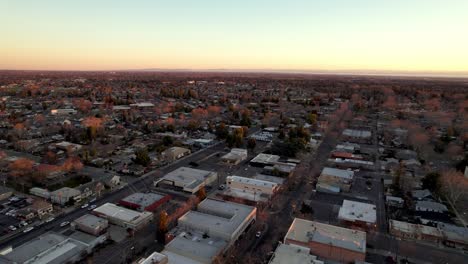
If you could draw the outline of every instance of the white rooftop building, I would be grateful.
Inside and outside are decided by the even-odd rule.
[[[250,161],[251,164],[256,165],[262,166],[271,165],[279,161],[280,157],[281,156],[268,154],[262,153],[259,154],[251,160]]]
[[[169,243],[168,243],[162,253],[167,255],[171,264],[190,264],[211,263],[215,257],[223,252],[238,239],[238,238],[245,230],[256,218],[256,208],[241,204],[212,199],[206,199],[198,205],[197,211],[189,211],[178,219],[177,236]]]
[[[358,224],[363,223],[367,225],[376,225],[376,207],[374,204],[370,204],[353,201],[348,200],[344,200],[342,205],[339,210],[338,219]]]
[[[146,258],[142,259],[141,258],[138,262],[137,260],[137,264],[167,264],[168,262],[168,257],[165,255],[158,252],[154,252]]]
[[[180,227],[188,231],[194,230],[198,230],[206,233],[210,236],[222,238],[227,241],[235,241],[250,223],[256,219],[256,208],[251,206],[219,200],[211,199],[207,198],[198,205],[197,211],[189,211],[177,220]]]
[[[230,152],[221,157],[221,160],[226,163],[233,164],[238,164],[244,160],[247,159],[248,155],[247,149],[233,148],[232,148]]]
[[[316,256],[310,254],[310,249],[308,248],[295,245],[291,245],[285,244],[280,243],[276,249],[269,264],[302,264],[306,263],[311,264],[324,264],[324,261],[318,260]]]
[[[224,194],[230,196],[237,197],[248,200],[253,201],[266,201],[270,197],[278,190],[279,186],[277,183],[264,180],[255,179],[237,176],[227,176],[226,181],[227,188]]]
[[[108,220],[110,224],[111,223],[125,228],[138,229],[144,226],[152,221],[153,215],[151,212],[143,211],[145,212],[139,212],[122,207],[116,205],[111,203],[106,203],[101,206],[93,210],[93,213],[98,216]]]
[[[181,188],[184,192],[195,193],[202,187],[210,184],[216,180],[218,176],[216,172],[209,171],[196,169],[185,167],[181,167],[167,174],[159,180],[154,183],[157,185],[160,183],[164,183],[172,185]]]

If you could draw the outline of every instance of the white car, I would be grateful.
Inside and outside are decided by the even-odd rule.
[[[9,225],[9,229],[12,231],[15,231],[17,228],[15,226],[11,225],[10,227]]]
[[[98,205],[92,205],[90,206],[89,206],[88,210],[90,211],[95,209],[97,206]]]
[[[64,221],[66,222],[62,222],[60,225],[60,227],[64,227],[70,224],[70,222],[68,221]]]
[[[35,228],[33,227],[29,227],[25,229],[24,228],[23,233],[26,233],[31,231]]]
[[[87,203],[81,206],[82,210],[83,209],[88,207],[90,205]]]
[[[48,218],[48,219],[44,221],[47,223],[51,222],[56,219],[54,217],[50,217],[52,218]]]

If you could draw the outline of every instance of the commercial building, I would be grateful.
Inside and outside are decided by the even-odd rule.
[[[291,245],[280,243],[269,262],[269,264],[286,264],[284,263],[293,264],[302,264],[306,263],[311,264],[324,264],[324,261],[318,260],[317,256],[309,254],[311,249],[300,246],[295,245]]]
[[[197,230],[205,232],[209,236],[221,238],[229,242],[237,240],[237,239],[243,232],[256,218],[256,208],[251,206],[219,200],[211,199],[207,198],[198,205],[197,211],[190,211],[188,212],[178,219],[178,226],[187,231]]]
[[[34,187],[29,190],[30,195],[31,194],[45,199],[49,199],[50,197],[50,192],[48,190],[37,187]]]
[[[274,164],[274,163],[279,161],[280,157],[281,156],[275,155],[260,153],[250,161],[250,164],[254,166],[264,167],[265,166]]]
[[[158,252],[153,252],[152,254],[145,258],[143,258],[137,261],[136,264],[168,264],[168,257],[165,255]]]
[[[322,184],[335,187],[335,188],[339,188],[340,191],[349,191],[351,187],[353,178],[354,178],[354,173],[353,171],[337,169],[335,168],[325,167],[322,171],[318,179],[318,184]]]
[[[258,201],[266,201],[278,190],[279,186],[278,184],[273,182],[262,180],[255,179],[236,176],[227,176],[226,180],[226,184],[227,188],[224,194],[230,196],[257,202]]]
[[[70,224],[73,230],[74,229],[80,230],[82,231],[89,234],[96,236],[100,235],[104,233],[108,227],[108,220],[89,214],[86,214],[76,219]]]
[[[18,247],[13,249],[12,252],[0,257],[0,263],[20,263],[24,264],[41,263],[48,263],[52,264],[59,263],[75,263],[81,260],[88,252],[88,246],[84,243],[78,240],[61,235],[57,233],[47,233]]]
[[[76,189],[67,187],[63,187],[63,188],[57,190],[50,193],[50,198],[53,203],[57,204],[64,205],[72,201],[73,199],[73,202],[77,202],[81,201],[81,191],[80,191]]]
[[[194,194],[201,188],[212,183],[216,180],[218,176],[216,172],[202,170],[185,167],[181,167],[167,174],[159,180],[155,182],[155,185],[164,184],[169,184],[179,188],[186,192]]]
[[[175,232],[175,237],[166,245],[165,249],[162,253],[168,256],[170,263],[210,263],[220,254],[236,241],[249,225],[255,221],[256,217],[256,208],[249,206],[220,200],[210,199],[206,199],[198,205],[197,211],[189,211],[178,219],[178,226]]]
[[[107,203],[93,210],[93,214],[102,218],[107,219],[109,223],[114,224],[120,226],[124,228],[128,228],[136,230],[141,228],[147,225],[153,218],[153,214],[150,212],[139,212],[122,207],[116,205],[111,203]]]
[[[247,149],[233,148],[232,148],[230,152],[221,157],[221,159],[224,163],[237,165],[238,164],[244,160],[246,160],[248,156],[248,154]]]
[[[119,205],[135,210],[140,211],[147,211],[154,212],[157,208],[171,199],[171,195],[165,195],[154,193],[135,193],[130,195],[119,201]]]
[[[228,243],[224,239],[204,235],[204,233],[197,231],[191,232],[181,232],[171,241],[167,244],[161,253],[167,256],[170,264],[211,264],[215,259],[218,256],[226,249]]]
[[[400,221],[389,219],[389,230],[390,234],[400,238],[409,239],[413,239],[429,241],[434,242],[440,242],[443,238],[442,234],[438,228],[424,225],[416,224]]]
[[[324,259],[336,261],[343,263],[353,263],[356,261],[364,261],[366,254],[366,233],[361,231],[354,230],[307,220],[295,218],[288,231],[284,239],[284,244],[301,246],[310,249],[310,253]]]
[[[179,159],[191,153],[190,149],[179,147],[170,147],[172,148],[167,149],[161,153],[162,158],[167,161],[171,161],[171,162]]]
[[[370,204],[353,201],[348,200],[344,200],[342,205],[339,210],[338,219],[354,226],[357,226],[369,229],[372,229],[376,227],[376,207],[374,204]]]

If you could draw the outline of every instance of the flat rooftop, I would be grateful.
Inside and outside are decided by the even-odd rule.
[[[227,246],[227,242],[221,239],[209,237],[203,238],[203,233],[191,232],[182,232],[165,246],[163,253],[169,257],[169,263],[211,263],[213,258],[219,254]]]
[[[344,220],[353,222],[357,221],[361,221],[369,223],[376,223],[376,207],[374,204],[370,204],[348,200],[344,200],[342,205],[339,210],[338,218]]]
[[[183,222],[197,227],[202,230],[212,230],[213,233],[219,233],[233,235],[239,227],[252,213],[255,214],[256,208],[251,206],[219,200],[211,199],[207,198],[199,204],[196,211],[190,211],[179,218],[179,222]]]
[[[276,155],[275,155],[260,153],[249,162],[265,164],[271,164],[278,161],[280,158],[280,156]]]
[[[73,239],[70,239],[62,235],[55,233],[47,233],[18,247],[13,249],[13,251],[4,256],[15,263],[40,263],[57,264],[66,263],[71,258],[86,250],[86,246],[80,242]]]
[[[330,245],[362,253],[366,253],[366,233],[361,231],[330,225],[318,222],[295,218],[288,231],[285,237],[285,242],[287,239],[307,243],[311,241],[318,243]]]
[[[73,221],[74,222],[80,225],[82,225],[93,228],[93,229],[97,227],[106,226],[108,225],[108,221],[105,219],[98,217],[94,215],[89,214],[85,214],[78,218]]]
[[[132,222],[140,218],[141,217],[147,217],[145,216],[152,213],[146,212],[139,212],[122,207],[116,205],[111,203],[107,203],[93,210],[94,212],[105,215],[109,217],[115,218],[125,222]]]
[[[156,202],[164,198],[165,196],[160,194],[152,193],[135,193],[128,196],[121,200],[121,201],[138,205],[144,208],[151,205]]]
[[[347,179],[353,179],[354,175],[354,172],[352,171],[338,169],[334,168],[326,167],[322,170],[321,174],[334,176],[337,177]]]
[[[273,257],[268,264],[302,264],[306,263],[313,264],[323,264],[323,261],[318,260],[316,256],[310,254],[310,249],[293,245],[289,245],[280,243],[276,249],[274,253]]]
[[[154,252],[146,258],[137,262],[137,264],[150,264],[167,263],[168,261],[168,257],[165,255],[158,252]]]
[[[199,184],[205,181],[214,172],[186,167],[181,167],[179,168],[166,174],[162,179],[164,180],[176,182],[184,186],[184,187],[188,187],[194,185],[198,183]]]
[[[257,186],[259,187],[263,187],[272,188],[276,187],[278,184],[273,182],[262,180],[249,178],[237,176],[227,176],[226,182],[227,181],[237,182],[239,183]]]

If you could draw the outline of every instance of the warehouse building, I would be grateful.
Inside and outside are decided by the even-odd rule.
[[[178,219],[178,227],[173,231],[174,237],[166,246],[162,253],[168,256],[170,263],[210,263],[220,254],[226,251],[239,237],[256,219],[256,208],[251,206],[213,199],[206,199],[198,205],[197,211],[189,211]]]
[[[228,196],[235,197],[247,200],[256,202],[261,201],[265,202],[272,196],[276,193],[279,188],[279,184],[273,182],[262,180],[255,179],[236,176],[227,176],[226,181],[227,190],[223,194]]]
[[[102,242],[101,238],[91,237],[86,237],[85,239],[86,234],[82,233],[85,236],[67,237],[57,233],[50,232],[33,239],[18,247],[14,248],[11,252],[0,257],[0,263],[21,263],[25,264],[40,263],[75,263],[81,260],[85,256],[92,251],[94,246]]]
[[[167,174],[163,177],[154,183],[157,187],[160,184],[168,184],[179,188],[185,192],[191,193],[193,194],[199,191],[199,189],[216,181],[218,176],[216,172],[202,170],[185,167],[181,167]]]
[[[116,205],[111,203],[107,203],[93,210],[93,214],[97,216],[108,220],[109,223],[126,228],[137,230],[147,225],[153,218],[153,214],[150,212],[139,212],[122,207]]]
[[[361,231],[354,230],[302,219],[295,218],[288,231],[284,239],[284,244],[301,246],[310,249],[310,253],[324,259],[335,261],[342,263],[353,263],[356,261],[364,261],[366,254],[366,233]]]
[[[130,195],[119,201],[119,205],[123,206],[130,209],[142,212],[143,211],[148,211],[153,212],[163,204],[167,202],[171,199],[171,195],[165,195],[154,193],[135,193]]]
[[[72,228],[73,229],[82,231],[95,236],[105,233],[108,227],[108,220],[104,219],[90,214],[86,214],[76,219],[70,224]]]

